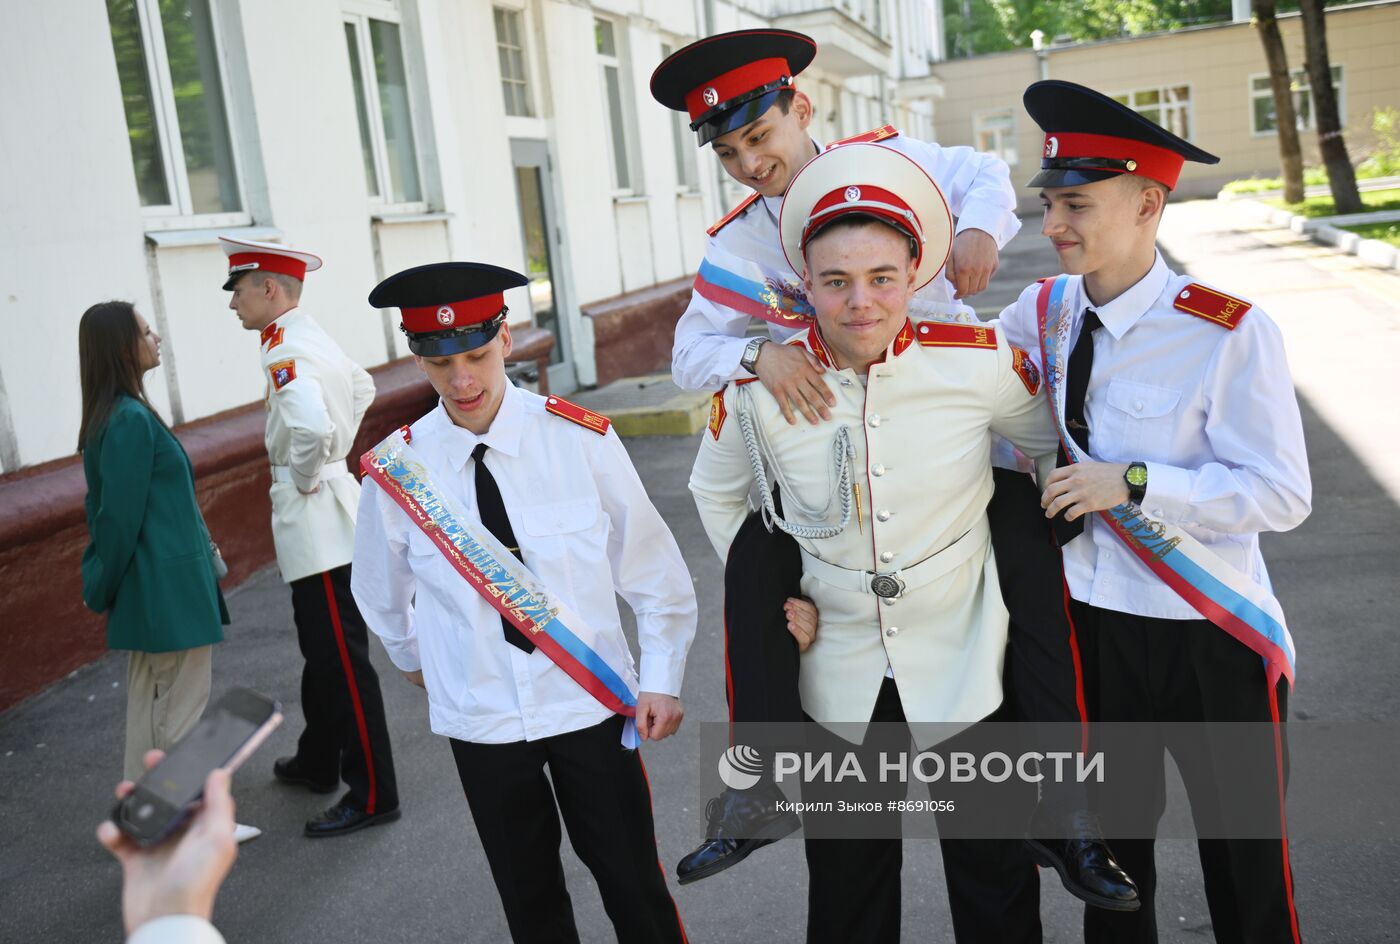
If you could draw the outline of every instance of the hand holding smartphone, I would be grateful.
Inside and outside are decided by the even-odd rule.
[[[189,815],[202,796],[206,779],[212,770],[223,769],[231,773],[260,745],[282,720],[280,706],[274,701],[247,688],[234,688],[207,709],[203,718],[161,761],[137,782],[131,792],[117,803],[111,819],[122,832],[140,846],[149,847],[170,836]]]

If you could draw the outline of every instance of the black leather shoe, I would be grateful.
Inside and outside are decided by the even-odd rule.
[[[295,755],[277,759],[273,766],[273,772],[276,779],[284,783],[306,787],[314,793],[322,794],[331,793],[338,789],[339,782],[320,783],[314,780],[306,774],[300,765],[297,757]]]
[[[792,811],[777,811],[776,803],[787,799],[776,786],[767,780],[751,788],[743,791],[726,788],[720,795],[709,800],[706,807],[708,826],[705,842],[681,859],[676,868],[679,883],[683,885],[714,875],[738,863],[759,848],[777,841],[801,827],[801,819]]]
[[[305,836],[316,838],[346,834],[370,826],[393,822],[400,818],[401,812],[398,808],[371,814],[353,807],[342,801],[307,821],[305,825]]]
[[[1115,860],[1101,832],[1097,817],[1087,810],[1077,810],[1063,815],[1053,826],[1046,822],[1038,815],[1032,820],[1031,833],[1025,840],[1032,856],[1042,867],[1053,868],[1059,875],[1063,885],[1069,893],[1091,905],[1113,911],[1137,911],[1140,906],[1138,889],[1133,881]],[[1053,834],[1059,838],[1034,838]]]

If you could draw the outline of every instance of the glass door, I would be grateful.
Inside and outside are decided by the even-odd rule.
[[[561,283],[558,239],[560,231],[557,225],[547,145],[544,141],[512,139],[511,146],[522,242],[534,325],[553,333],[555,342],[549,374],[551,389],[562,394],[577,388],[576,375],[567,344],[569,333],[564,314],[567,310],[564,287]]]

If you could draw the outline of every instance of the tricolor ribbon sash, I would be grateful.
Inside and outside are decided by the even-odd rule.
[[[713,245],[700,265],[694,284],[694,291],[711,302],[786,328],[801,329],[815,322],[815,313],[800,286],[790,280],[770,275],[758,263],[721,253]]]
[[[1200,614],[1264,658],[1271,691],[1281,675],[1293,685],[1296,653],[1279,602],[1270,592],[1221,559],[1184,530],[1146,515],[1137,505],[1127,502],[1099,513],[1102,520],[1130,551]],[[1064,426],[1065,365],[1068,354],[1073,311],[1064,298],[1070,277],[1064,275],[1042,283],[1037,299],[1037,318],[1046,383],[1061,443],[1072,462],[1085,458]]]
[[[411,521],[428,537],[469,586],[604,707],[626,718],[622,744],[630,749],[637,746],[635,723],[638,681],[623,641],[600,636],[553,594],[475,518],[461,513],[452,497],[434,483],[425,464],[406,441],[400,429],[362,456],[360,466],[405,512]]]

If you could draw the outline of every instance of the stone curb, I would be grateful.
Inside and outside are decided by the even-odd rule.
[[[711,391],[684,391],[675,386],[668,374],[623,378],[591,391],[580,392],[569,397],[573,402],[609,417],[618,435],[626,438],[650,436],[693,436],[706,426],[708,420]]]
[[[1232,202],[1244,212],[1273,226],[1309,236],[1314,242],[1335,247],[1341,252],[1355,256],[1365,264],[1381,269],[1400,270],[1400,249],[1382,240],[1361,238],[1358,234],[1339,228],[1365,222],[1400,222],[1400,211],[1388,211],[1310,218],[1268,205],[1257,199],[1237,199]]]

